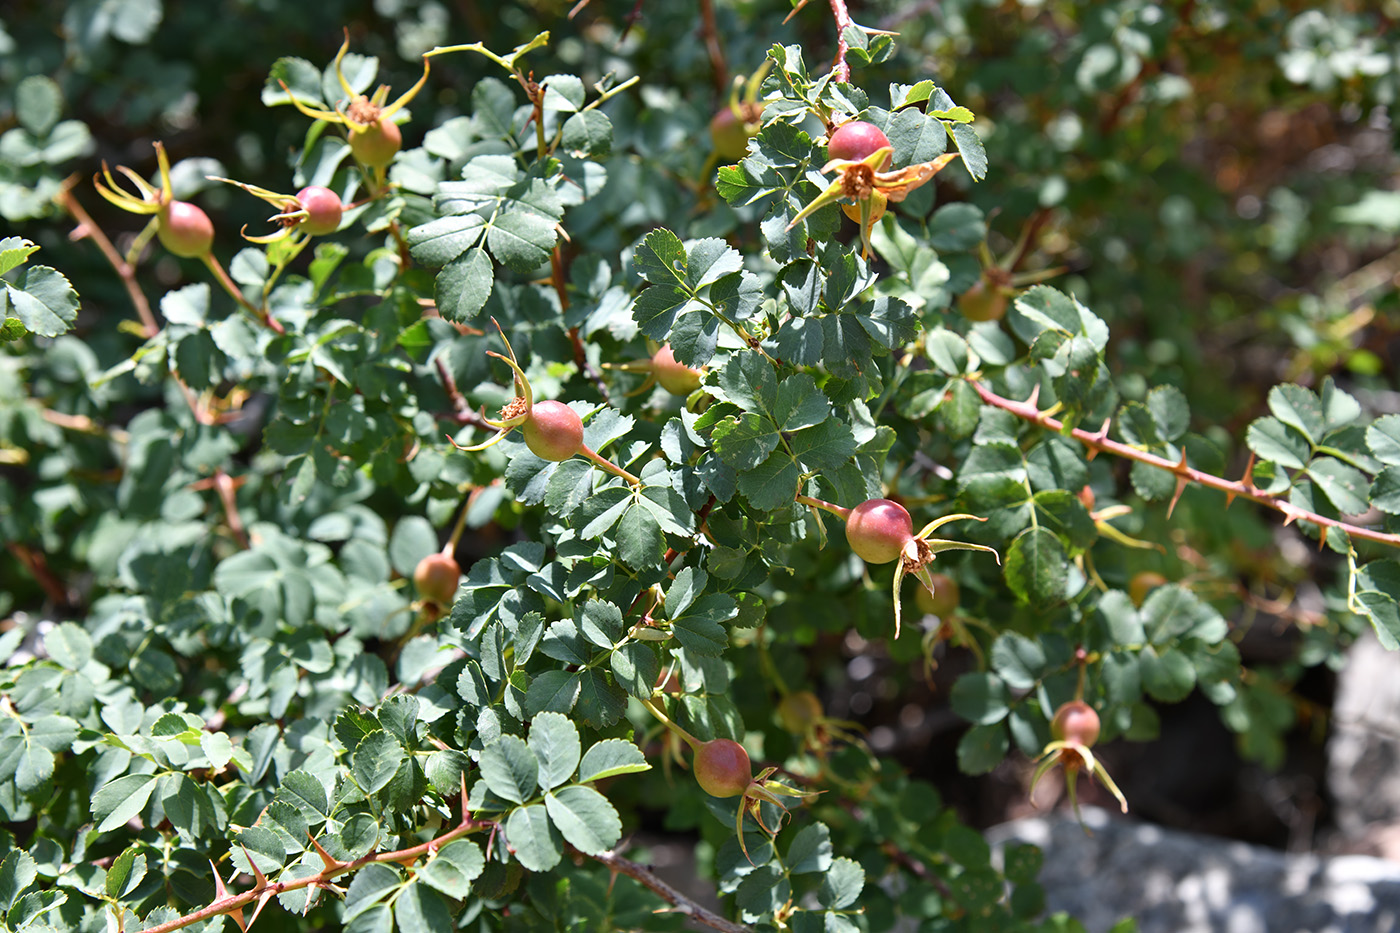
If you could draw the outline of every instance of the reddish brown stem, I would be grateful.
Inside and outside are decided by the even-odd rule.
[[[700,0],[701,22],[702,34],[712,66],[714,83],[718,94],[722,97],[728,93],[729,80],[726,62],[719,35],[713,0]]]
[[[6,547],[29,572],[44,591],[49,600],[60,606],[69,605],[69,597],[63,584],[51,571],[43,554],[17,542],[11,542]]]
[[[247,550],[250,546],[244,524],[241,518],[236,501],[236,485],[232,479],[227,473],[220,469],[214,475],[214,485],[222,503],[231,532],[240,548]]]
[[[446,392],[453,407],[453,420],[460,424],[470,425],[484,431],[494,431],[492,427],[486,423],[483,417],[471,409],[465,398],[459,390],[443,356],[439,355],[435,360],[435,365]]]
[[[279,334],[285,334],[285,328],[264,309],[257,307],[244,296],[241,290],[224,269],[213,253],[209,251],[202,258],[206,266],[229,295],[260,322]]]
[[[846,6],[845,0],[829,0],[838,33],[837,52],[833,63],[832,74],[837,81],[850,82],[850,68],[846,61],[846,57],[849,47],[844,35],[845,29],[854,25]]]
[[[1298,507],[1280,496],[1262,491],[1255,486],[1247,473],[1241,480],[1232,481],[1189,467],[1184,459],[1176,462],[1107,438],[1108,421],[1096,433],[1077,428],[1066,431],[1062,422],[1039,410],[1034,403],[1035,395],[1026,401],[1014,401],[997,395],[977,380],[968,381],[984,402],[1051,431],[1069,435],[1094,452],[1106,452],[1172,473],[1178,480],[1178,491],[1186,483],[1194,483],[1226,493],[1227,503],[1237,497],[1251,500],[1283,514],[1286,524],[1298,520],[1314,523],[1323,529],[1336,528],[1355,538],[1400,548],[1400,535],[1389,534],[1324,516]]]
[[[160,329],[148,300],[137,283],[133,269],[117,251],[111,241],[80,204],[70,189],[78,176],[73,176],[65,180],[55,200],[77,221],[78,226],[70,236],[74,240],[88,238],[95,243],[121,280],[140,319],[147,338],[153,337]]]
[[[641,480],[626,470],[600,455],[585,444],[579,447],[578,453],[605,470],[622,478],[633,486],[641,486]]]
[[[627,875],[645,886],[693,920],[724,933],[752,933],[750,928],[733,922],[707,909],[664,881],[648,868],[613,852],[605,852],[590,857],[617,873]]]
[[[267,883],[263,879],[252,889],[237,895],[229,894],[216,900],[202,909],[147,929],[145,933],[167,933],[216,916],[241,912],[242,908],[262,899],[266,899],[284,892],[309,887],[324,887],[334,878],[372,863],[392,863],[409,864],[418,859],[431,854],[451,840],[481,829],[492,824],[465,818],[458,826],[430,841],[398,851],[369,854],[351,862],[338,862],[323,854],[322,858],[328,860],[325,869],[315,875],[290,881]]]

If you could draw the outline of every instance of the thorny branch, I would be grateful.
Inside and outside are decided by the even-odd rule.
[[[340,861],[329,855],[312,836],[311,843],[325,865],[322,871],[312,876],[286,881],[270,882],[249,858],[255,877],[253,889],[237,894],[228,892],[216,869],[216,900],[201,909],[147,929],[144,933],[167,933],[224,914],[232,915],[240,928],[246,930],[256,918],[263,905],[274,896],[289,891],[310,887],[327,888],[332,879],[372,863],[396,863],[407,866],[424,857],[429,857],[449,841],[493,825],[465,816],[458,825],[430,841],[398,851],[371,853],[349,862]],[[244,921],[242,915],[243,908],[255,902],[257,906],[251,919]],[[462,802],[465,808],[465,784]]]
[[[838,34],[837,53],[833,64],[832,73],[835,79],[842,82],[850,82],[850,69],[845,58],[849,47],[845,37],[845,30],[854,24],[847,9],[845,0],[830,0],[830,3]]]
[[[1252,478],[1252,464],[1240,480],[1230,481],[1187,465],[1184,454],[1181,461],[1175,462],[1148,452],[1107,438],[1108,422],[1096,432],[1075,428],[1067,433],[1095,453],[1102,451],[1164,470],[1176,476],[1178,486],[1171,502],[1174,506],[1186,484],[1194,483],[1227,493],[1227,505],[1236,497],[1248,499],[1285,515],[1285,524],[1298,520],[1314,523],[1321,528],[1324,540],[1328,529],[1335,528],[1355,538],[1400,548],[1400,535],[1389,534],[1328,517],[1300,508],[1281,496],[1265,492],[1254,485]],[[974,378],[968,382],[985,403],[1001,409],[1025,420],[1061,434],[1066,433],[1062,422],[1039,410],[1035,403],[1039,392],[1033,392],[1028,400],[1019,402],[999,396]]]
[[[698,922],[725,933],[752,933],[750,928],[733,922],[711,911],[692,900],[660,878],[648,868],[613,852],[590,856],[615,872],[626,875],[638,881],[686,915]]]

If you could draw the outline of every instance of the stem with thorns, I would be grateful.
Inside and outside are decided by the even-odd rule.
[[[849,47],[844,35],[845,29],[854,25],[847,8],[845,0],[830,0],[830,4],[835,21],[838,34],[837,52],[832,69],[832,74],[837,81],[850,82],[850,69],[845,59]]]
[[[1283,514],[1286,525],[1296,520],[1307,521],[1320,527],[1324,541],[1329,528],[1335,528],[1355,538],[1400,548],[1400,535],[1390,534],[1328,517],[1300,508],[1281,496],[1260,490],[1252,481],[1253,454],[1243,477],[1233,481],[1190,467],[1184,457],[1176,462],[1108,438],[1108,420],[1098,431],[1092,432],[1077,428],[1066,431],[1063,423],[1037,408],[1038,389],[1025,401],[1016,401],[999,396],[976,379],[968,379],[969,383],[983,402],[1051,431],[1072,437],[1089,449],[1091,458],[1096,452],[1106,452],[1169,472],[1177,478],[1177,487],[1171,503],[1174,508],[1186,484],[1193,483],[1224,492],[1227,497],[1227,506],[1237,497],[1248,499]]]
[[[697,903],[661,879],[645,866],[610,851],[589,857],[617,873],[627,875],[642,884],[696,922],[727,933],[751,933],[750,928],[730,921]]]

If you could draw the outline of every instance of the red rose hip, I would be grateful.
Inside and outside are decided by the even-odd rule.
[[[846,523],[846,536],[853,551],[868,563],[887,563],[899,557],[905,545],[913,536],[912,518],[902,505],[887,499],[871,499],[852,509]]]
[[[522,426],[522,431],[527,447],[537,456],[547,461],[560,462],[571,458],[578,453],[583,444],[583,426],[579,415],[562,402],[549,400],[533,403],[529,417]]]
[[[854,161],[861,161],[881,148],[891,146],[890,142],[886,134],[874,125],[864,121],[852,121],[842,125],[832,132],[828,145],[828,155],[830,159],[840,159]],[[884,162],[877,170],[884,170],[888,165],[890,160],[887,156]]]
[[[1092,746],[1099,736],[1101,726],[1100,719],[1096,711],[1082,700],[1073,700],[1062,705],[1056,712],[1051,723],[1051,733],[1056,740],[1074,742],[1087,748]]]
[[[701,744],[695,749],[694,764],[695,778],[704,791],[714,797],[730,797],[742,795],[753,780],[751,763],[748,754],[739,743],[728,739],[715,739]]]
[[[335,232],[341,223],[343,208],[341,200],[334,192],[324,186],[309,186],[299,191],[296,197],[301,206],[307,213],[306,219],[301,223],[301,227],[306,233],[319,236]]]
[[[420,595],[426,600],[442,605],[449,605],[455,597],[461,573],[460,567],[453,557],[444,553],[433,553],[421,559],[414,571],[414,583]]]
[[[163,246],[173,254],[185,258],[204,256],[210,251],[214,235],[214,227],[208,215],[199,207],[189,202],[174,200],[161,212],[157,225],[157,235]]]

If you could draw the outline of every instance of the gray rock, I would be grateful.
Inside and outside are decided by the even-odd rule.
[[[1085,822],[1094,835],[1088,836],[1066,810],[1044,818],[1023,819],[991,828],[985,835],[996,848],[1014,842],[1032,842],[1046,853],[1041,879],[1049,912],[1065,911],[1082,922],[1090,933],[1101,933],[1126,916],[1136,918],[1140,933],[1383,933],[1400,929],[1400,864],[1365,856],[1291,855],[1277,850],[1171,830],[1110,816],[1106,811],[1085,807]]]
[[[1386,651],[1370,631],[1349,650],[1346,666],[1338,677],[1338,688],[1327,747],[1329,791],[1333,801],[1333,818],[1341,837],[1333,846],[1394,856],[1394,844],[1385,845],[1386,829],[1400,823],[1400,652]]]

